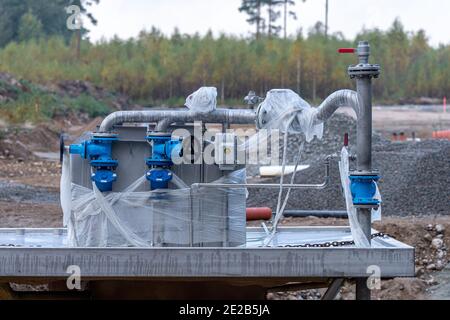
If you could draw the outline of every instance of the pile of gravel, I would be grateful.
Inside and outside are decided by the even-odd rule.
[[[0,201],[9,202],[21,203],[42,204],[59,204],[59,193],[55,191],[44,188],[39,188],[27,185],[15,183],[11,183],[3,181],[0,181]]]
[[[450,141],[431,140],[419,142],[391,143],[374,132],[373,141],[373,167],[380,170],[382,179],[379,184],[383,199],[383,214],[399,216],[441,214],[450,215]],[[321,160],[330,154],[339,153],[342,147],[344,134],[349,132],[351,151],[355,155],[356,135],[356,121],[352,118],[343,114],[335,114],[325,125],[324,139],[320,141],[316,140],[306,145],[302,158],[302,163],[311,165],[310,169],[297,174],[296,183],[323,183],[324,168]],[[345,204],[341,189],[339,173],[337,162],[332,162],[331,185],[324,190],[298,190],[292,193],[287,209],[312,210],[345,210]],[[275,210],[278,196],[278,190],[251,189],[247,206],[268,206]],[[289,140],[289,163],[292,164],[302,140],[302,136],[292,136]],[[255,178],[250,180],[265,182],[279,182],[279,178],[271,179],[261,179]],[[291,175],[287,175],[286,181],[290,181]]]

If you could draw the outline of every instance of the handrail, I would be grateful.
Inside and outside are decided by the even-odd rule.
[[[222,188],[237,189],[237,188],[260,189],[275,189],[280,188],[280,184],[272,183],[274,184],[263,184],[265,183],[258,184],[252,183],[254,184],[240,184],[218,183],[196,183],[191,186],[194,187],[201,187]],[[327,157],[324,162],[325,164],[325,181],[320,184],[283,184],[282,187],[284,188],[288,188],[296,190],[301,189],[311,189],[322,190],[326,188],[330,183],[330,166],[331,168],[330,159],[332,157]]]

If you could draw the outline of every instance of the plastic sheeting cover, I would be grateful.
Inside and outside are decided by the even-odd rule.
[[[262,129],[277,129],[284,133],[304,133],[307,142],[312,141],[315,136],[322,140],[323,133],[323,124],[314,125],[315,114],[317,113],[317,109],[313,108],[295,92],[289,89],[275,89],[268,92],[266,98],[260,106],[260,111],[264,113],[266,123],[262,125]]]
[[[213,87],[201,87],[200,89],[190,95],[186,100],[185,105],[191,110],[195,112],[206,113],[211,112],[215,110],[217,105],[217,88]]]
[[[71,192],[70,157],[64,154],[62,168],[62,173],[60,183],[60,200],[63,213],[63,227],[67,227],[69,223],[71,210]]]
[[[93,183],[93,190],[72,183],[70,189],[70,217],[68,223],[69,245],[77,247],[163,247],[192,246],[237,246],[245,244],[246,205],[244,188],[228,190],[203,188],[191,188],[173,189],[142,192],[136,192],[142,184],[148,183],[144,176],[131,184],[125,191],[118,193],[101,193]],[[243,169],[231,173],[215,182],[219,183],[245,183],[247,172]],[[184,186],[179,180],[177,186]],[[67,194],[63,197],[67,203]],[[67,193],[67,185],[63,188]],[[65,203],[67,210],[69,206]]]
[[[353,238],[357,247],[371,247],[362,229],[357,217],[357,211],[353,204],[353,199],[351,194],[350,185],[350,181],[349,177],[350,173],[349,166],[349,156],[347,148],[344,147],[341,152],[341,160],[339,163],[339,167],[342,186],[344,193],[349,221]],[[377,210],[372,210],[372,221],[381,221],[381,204]],[[381,195],[377,184],[377,192],[375,198],[381,201]]]

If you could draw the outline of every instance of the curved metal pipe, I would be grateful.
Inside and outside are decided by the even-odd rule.
[[[155,131],[158,132],[163,132],[167,131],[168,127],[172,124],[173,124],[173,120],[170,118],[166,118],[158,122],[155,128]]]
[[[359,94],[355,91],[351,90],[341,90],[333,93],[318,107],[314,122],[316,124],[322,123],[329,119],[334,113],[338,108],[347,106],[352,107],[356,114],[357,118],[359,118],[361,107]]]
[[[240,109],[217,109],[209,113],[200,113],[187,110],[186,111],[162,110],[134,111],[119,111],[111,114],[104,119],[99,130],[101,132],[109,132],[112,130],[113,126],[127,122],[134,123],[161,123],[158,127],[162,128],[176,122],[185,122],[201,121],[207,123],[221,123],[244,124],[253,124],[256,120],[256,114],[254,110]]]

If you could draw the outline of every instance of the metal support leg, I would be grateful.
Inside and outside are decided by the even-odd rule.
[[[371,209],[359,208],[357,210],[357,215],[358,221],[366,238],[367,238],[369,243],[371,243],[371,239],[372,225]]]
[[[14,293],[9,284],[10,283],[0,283],[0,300],[14,300],[16,297]]]
[[[367,278],[357,278],[356,281],[356,300],[371,300],[371,292],[369,288],[367,286]]]
[[[340,278],[336,279],[334,279],[323,296],[321,300],[334,300],[339,292],[344,282],[344,279]]]

